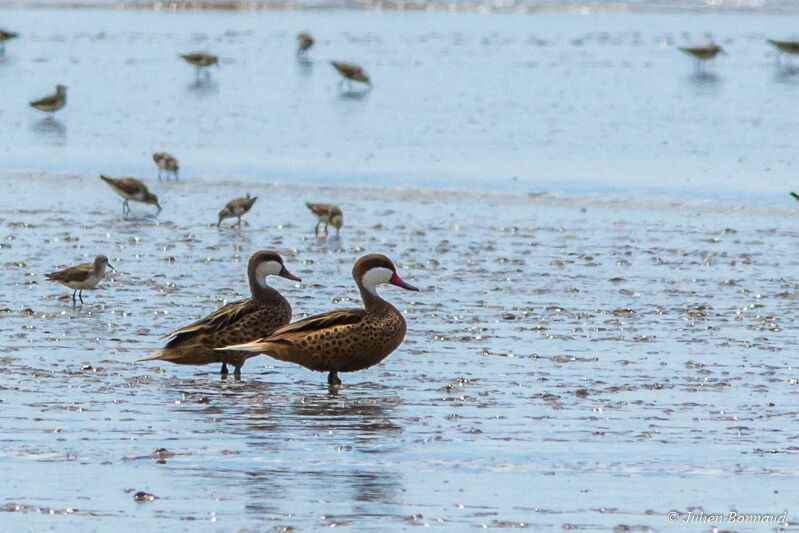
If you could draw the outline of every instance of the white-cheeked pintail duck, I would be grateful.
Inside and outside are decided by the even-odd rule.
[[[248,343],[229,346],[219,349],[263,353],[279,360],[296,363],[310,370],[328,372],[328,385],[335,386],[342,384],[337,372],[352,372],[368,368],[379,363],[396,349],[402,342],[406,333],[406,323],[401,313],[376,293],[376,286],[383,284],[392,284],[408,290],[419,290],[401,280],[393,263],[385,255],[371,254],[362,257],[355,263],[352,274],[362,296],[364,308],[344,309],[309,317],[279,329],[269,336]]]
[[[269,335],[281,326],[289,324],[293,312],[288,301],[276,290],[265,283],[268,276],[278,276],[295,281],[302,281],[287,270],[280,255],[275,251],[263,250],[253,254],[248,263],[248,274],[251,293],[251,298],[230,303],[204,318],[165,336],[171,339],[163,350],[138,361],[159,360],[186,365],[201,365],[221,363],[221,374],[228,374],[227,364],[234,366],[234,375],[239,375],[244,362],[255,354],[245,351],[216,351],[215,348],[246,342]]]

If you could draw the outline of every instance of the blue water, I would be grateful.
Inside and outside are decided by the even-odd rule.
[[[627,2],[618,9],[566,8],[535,14],[432,10],[224,10],[1,8],[0,23],[23,36],[8,43],[0,69],[0,465],[0,531],[316,531],[471,530],[712,531],[712,525],[669,522],[669,513],[789,513],[784,528],[796,528],[796,396],[798,203],[786,193],[797,188],[794,139],[797,72],[764,41],[796,37],[797,14],[777,14],[787,3],[699,10],[700,4],[633,14],[603,13],[639,9]],[[134,362],[162,346],[161,336],[248,294],[244,265],[252,252],[277,249],[303,283],[273,282],[292,304],[296,318],[359,303],[349,272],[358,255],[387,253],[419,293],[380,289],[405,314],[409,331],[402,346],[379,366],[344,376],[341,391],[328,392],[323,375],[261,356],[246,363],[242,380],[220,378],[217,368]],[[69,290],[46,280],[44,274],[100,255],[107,254],[117,270],[73,308]],[[133,203],[130,218],[122,219],[120,198],[98,178],[100,173],[141,177],[159,198],[164,211]],[[307,201],[336,203],[345,214],[340,238],[315,238]],[[330,59],[358,61],[374,81],[371,92],[342,95]],[[247,192],[259,196],[242,229],[214,226],[225,202]],[[728,49],[701,77],[677,47],[711,41]],[[69,104],[50,121],[26,106],[59,83],[69,85]],[[178,54],[203,49],[220,54],[222,65],[200,84]],[[180,182],[158,182],[151,153],[167,150],[181,162]],[[302,30],[316,35],[309,65],[296,62],[293,38]],[[718,530],[765,531],[775,526],[718,524]],[[142,504],[133,499],[139,490],[158,498]]]
[[[735,204],[789,204],[788,190],[796,187],[791,110],[799,78],[787,62],[777,67],[775,51],[764,39],[793,37],[799,16],[728,14],[529,15],[348,10],[244,12],[199,11],[3,9],[3,23],[24,36],[10,43],[0,73],[5,92],[0,108],[0,156],[5,169],[42,170],[76,174],[153,175],[152,152],[166,150],[179,158],[185,180],[266,182],[531,192],[604,193],[701,198]],[[362,95],[340,94],[337,74],[326,62],[331,59],[357,61],[372,78],[375,89]],[[693,61],[675,48],[712,40],[721,42],[730,55],[719,57],[703,77],[695,75]],[[48,123],[26,103],[51,91],[57,82],[69,85],[69,105]],[[210,81],[196,85],[194,73],[177,55],[202,48],[221,56],[221,69],[212,71]],[[294,59],[294,35],[308,30],[317,37],[308,65]]]

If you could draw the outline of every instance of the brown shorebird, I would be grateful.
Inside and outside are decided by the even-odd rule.
[[[306,203],[306,205],[317,218],[318,222],[315,228],[315,235],[318,235],[319,228],[321,224],[324,224],[324,232],[326,236],[328,233],[328,225],[333,225],[336,229],[338,235],[339,231],[343,224],[343,215],[341,209],[335,205],[327,204],[318,204]]]
[[[53,94],[29,103],[29,106],[40,111],[48,113],[52,116],[57,111],[64,107],[67,103],[66,92],[67,87],[60,84],[56,86],[56,92]]]
[[[140,202],[147,204],[156,206],[158,209],[156,217],[162,209],[158,201],[157,196],[149,192],[146,186],[139,180],[135,178],[112,178],[101,175],[100,178],[104,181],[118,194],[124,198],[123,205],[123,216],[127,215],[130,211],[129,200]]]
[[[778,41],[770,39],[766,41],[774,46],[781,52],[790,56],[795,55],[799,55],[799,41]],[[779,62],[780,54],[778,54],[777,59]]]
[[[696,65],[697,71],[704,71],[705,62],[715,58],[719,53],[726,54],[726,52],[719,46],[714,43],[713,43],[700,47],[680,47],[679,50],[696,59]]]
[[[271,275],[285,278],[295,281],[302,281],[287,270],[280,255],[273,251],[264,250],[254,253],[248,262],[248,274],[251,293],[251,298],[230,303],[202,319],[167,335],[162,338],[171,338],[164,349],[138,361],[160,360],[187,365],[203,365],[222,362],[221,373],[228,374],[227,364],[234,366],[234,375],[239,376],[245,360],[255,355],[251,352],[219,351],[214,349],[237,343],[242,343],[268,335],[291,321],[292,311],[289,302],[276,290],[267,285],[266,278]]]
[[[766,41],[774,46],[780,51],[787,54],[794,55],[799,55],[799,41],[778,41],[770,39]]]
[[[298,46],[297,53],[297,57],[303,58],[307,57],[307,51],[312,47],[314,43],[314,39],[310,34],[306,33],[301,33],[297,35]]]
[[[218,349],[263,353],[281,361],[293,362],[311,370],[328,372],[328,384],[333,387],[342,384],[337,372],[352,372],[368,368],[382,361],[402,343],[406,332],[406,323],[401,313],[376,293],[376,287],[381,284],[390,284],[414,291],[418,289],[402,281],[397,274],[394,264],[385,255],[371,254],[362,257],[355,263],[352,274],[359,289],[364,303],[364,308],[339,310],[307,318],[280,328],[271,335],[248,343],[229,346]]]
[[[11,32],[1,29],[0,30],[0,55],[5,54],[5,42],[14,39],[18,37],[18,33]]]
[[[331,61],[331,65],[335,68],[342,77],[342,80],[339,81],[339,87],[346,81],[349,85],[352,81],[364,83],[370,87],[372,86],[370,81],[360,66],[351,63]]]
[[[95,256],[94,262],[82,264],[68,268],[64,270],[53,272],[45,275],[49,280],[58,282],[74,290],[72,297],[73,305],[76,305],[76,295],[77,293],[83,305],[82,290],[88,290],[95,289],[104,276],[106,267],[113,269],[105,255]]]
[[[179,168],[178,161],[170,154],[164,152],[162,153],[157,153],[153,154],[153,159],[158,167],[158,178],[160,182],[162,177],[162,172],[166,171],[168,181],[170,173],[174,177],[177,182],[178,178],[178,172]]]
[[[257,199],[257,197],[251,197],[249,193],[248,193],[245,198],[239,198],[229,201],[219,213],[219,218],[217,227],[220,227],[222,221],[227,218],[238,218],[237,226],[241,227],[242,222],[241,217],[249,211]]]
[[[180,56],[188,63],[196,67],[196,76],[198,79],[201,70],[216,64],[219,68],[218,57],[212,54],[205,52],[197,52],[193,53],[187,54]],[[204,72],[206,77],[210,76],[210,74],[206,69]]]

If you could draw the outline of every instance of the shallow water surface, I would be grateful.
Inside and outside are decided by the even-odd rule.
[[[669,511],[788,513],[788,528],[795,528],[798,373],[793,362],[797,348],[796,211],[603,196],[499,195],[215,182],[148,183],[165,207],[158,219],[141,203],[123,220],[119,198],[95,176],[12,174],[2,177],[6,200],[0,207],[0,344],[5,348],[0,369],[1,524],[10,530],[135,530],[145,521],[159,530],[301,531],[334,526],[352,531],[404,530],[427,526],[453,532],[475,527],[620,531],[681,530],[667,519]],[[245,270],[249,255],[262,247],[278,249],[302,283],[272,280],[293,305],[295,317],[360,303],[349,270],[362,253],[384,252],[397,263],[401,277],[422,289],[416,294],[385,286],[380,292],[406,315],[409,330],[404,344],[381,364],[366,371],[341,375],[345,386],[335,394],[326,389],[325,375],[260,356],[246,363],[241,381],[219,378],[217,366],[189,367],[133,361],[162,347],[161,336],[247,294]],[[72,307],[69,290],[45,280],[44,273],[90,259],[103,252],[117,269],[97,290],[84,292],[85,305]],[[304,201],[330,201],[343,207],[345,224],[340,236],[316,239]],[[214,227],[216,213],[226,201],[246,192],[259,196],[244,228]],[[736,531],[761,531],[765,526],[735,525]],[[140,490],[158,499],[135,502]]]
[[[2,23],[23,36],[9,43],[0,68],[0,159],[4,169],[74,173],[149,176],[153,171],[152,152],[168,151],[179,159],[183,177],[211,181],[266,182],[535,192],[689,195],[728,202],[767,204],[795,188],[797,172],[792,135],[799,68],[784,59],[778,66],[776,51],[765,39],[796,39],[797,14],[542,14],[538,15],[336,10],[244,12],[2,8]],[[361,63],[375,86],[370,92],[340,92],[330,59]],[[697,76],[692,60],[676,47],[705,44],[714,39],[729,52]],[[27,106],[29,101],[51,92],[57,83],[68,85],[68,105],[50,121]],[[221,66],[199,81],[178,54],[204,49],[219,55]],[[295,59],[295,35],[303,30],[313,33],[317,41],[305,63]]]

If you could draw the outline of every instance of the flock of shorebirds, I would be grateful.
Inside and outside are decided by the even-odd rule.
[[[302,281],[288,272],[279,253],[263,249],[251,256],[248,267],[251,298],[227,304],[206,317],[164,337],[170,339],[165,348],[141,361],[158,359],[178,364],[195,365],[221,363],[221,374],[228,374],[227,364],[234,366],[234,375],[240,376],[241,368],[248,357],[263,353],[280,360],[294,362],[312,370],[328,372],[328,384],[333,387],[341,385],[338,373],[364,369],[379,363],[399,346],[405,336],[406,326],[401,313],[377,294],[376,287],[382,284],[392,284],[408,290],[418,290],[400,279],[391,260],[382,255],[373,254],[362,257],[354,264],[353,276],[362,296],[364,308],[344,309],[318,315],[290,324],[292,314],[290,305],[282,295],[266,283],[267,276],[277,276],[296,281]],[[105,255],[96,257],[93,263],[82,264],[47,274],[47,278],[72,289],[73,306],[83,302],[82,291],[96,289],[108,269],[113,269]],[[128,214],[130,200],[151,204],[161,209],[156,196],[138,179],[100,177],[123,198],[123,213]],[[338,232],[344,223],[341,209],[333,204],[305,204],[318,220],[314,232],[317,237],[322,225],[326,236],[330,225]],[[250,210],[257,198],[248,196],[232,200],[220,211],[217,226],[226,218],[238,218],[238,227],[242,224],[241,217]],[[177,173],[177,163],[162,166],[162,161],[174,161],[169,154],[154,154],[159,169]]]
[[[262,250],[253,254],[248,263],[248,274],[251,297],[225,305],[204,318],[164,336],[170,340],[162,350],[139,361],[159,360],[188,365],[221,364],[221,374],[228,374],[228,364],[234,367],[234,375],[239,375],[245,360],[258,354],[265,354],[279,360],[296,363],[311,370],[328,372],[328,385],[335,387],[342,383],[337,373],[361,370],[379,363],[400,345],[406,333],[406,323],[401,313],[376,293],[376,286],[390,284],[409,290],[419,290],[400,279],[390,258],[376,254],[365,255],[356,261],[352,274],[362,296],[364,308],[338,310],[306,318],[290,324],[292,312],[289,302],[265,281],[271,275],[295,281],[301,281],[287,270],[280,255],[276,251]],[[93,262],[50,273],[47,278],[73,289],[72,300],[76,306],[76,295],[83,304],[82,291],[96,288],[110,266],[107,256],[100,255]],[[100,177],[123,198],[123,216],[130,211],[129,201],[135,201],[161,208],[157,198],[139,179]],[[323,223],[326,235],[330,224],[339,232],[343,222],[342,211],[334,205],[307,203],[308,207],[318,220],[315,236]],[[257,199],[249,195],[229,201],[220,212],[217,227],[225,218],[237,218],[237,226],[242,226],[241,217],[249,211]],[[58,85],[54,94],[30,103],[31,107],[51,114],[66,106],[66,86]],[[219,64],[219,58],[205,51],[180,56],[196,68],[196,77],[209,76],[208,68]],[[697,70],[704,70],[704,63],[726,52],[714,42],[706,46],[679,49],[697,60]],[[372,87],[369,78],[359,66],[351,63],[331,62],[345,83],[360,82]],[[152,154],[158,169],[158,179],[178,178],[179,165],[177,159],[165,152]],[[302,61],[315,42],[309,34],[303,33],[297,36],[297,56]],[[799,42],[769,40],[781,53],[799,56]],[[4,54],[6,41],[16,38],[17,34],[0,29],[0,50]]]
[[[341,90],[345,82],[349,91],[353,89],[353,82],[365,84],[368,88],[372,87],[370,79],[359,65],[353,63],[340,61],[330,61],[331,66],[342,76],[338,86]],[[67,105],[67,86],[58,84],[54,93],[29,103],[30,107],[52,115]],[[216,55],[202,51],[180,55],[188,63],[196,68],[195,74],[198,82],[201,76],[205,78],[210,77],[209,67],[214,66],[219,67],[219,59]],[[297,37],[297,57],[302,62],[308,62],[308,51],[314,44],[314,39],[310,34],[300,33]],[[7,31],[0,28],[0,55],[5,55],[5,42],[19,37],[18,33]],[[162,168],[160,162],[158,168]]]
[[[406,331],[406,323],[401,313],[376,293],[377,285],[389,284],[413,291],[419,290],[400,279],[392,261],[384,255],[371,254],[358,258],[351,273],[362,295],[364,308],[342,309],[313,316],[291,323],[292,311],[289,302],[276,290],[267,284],[268,276],[276,276],[295,281],[302,281],[287,270],[280,255],[273,250],[262,250],[252,255],[247,268],[251,297],[227,304],[204,318],[164,336],[169,340],[162,350],[139,361],[158,360],[187,365],[221,364],[221,374],[228,375],[228,364],[234,368],[234,375],[239,376],[244,362],[255,355],[266,354],[276,359],[295,363],[312,370],[328,372],[328,385],[335,387],[342,385],[338,373],[362,370],[380,362],[402,344]],[[72,289],[73,306],[83,302],[82,291],[96,288],[109,268],[114,269],[105,255],[99,255],[94,261],[47,274],[48,279]],[[132,178],[113,178],[101,175],[101,179],[123,198],[123,217],[130,212],[129,200],[157,207],[156,216],[162,209],[157,198],[140,179]],[[314,233],[318,236],[322,224],[326,236],[331,225],[338,233],[344,223],[341,208],[330,204],[306,203],[318,221]],[[257,199],[248,195],[229,201],[219,213],[218,228],[226,218],[237,218],[237,227],[242,225],[242,216],[250,210]],[[371,82],[361,67],[352,63],[333,61],[332,65],[341,76],[339,88],[346,82],[350,90],[353,83],[362,83],[371,88]],[[29,103],[32,108],[52,115],[67,104],[66,86],[58,85],[54,94]],[[180,56],[196,68],[196,78],[211,76],[207,68],[220,65],[218,57],[205,51]],[[165,152],[152,154],[158,169],[158,179],[178,179],[179,164],[176,158]],[[304,62],[315,41],[308,33],[297,36],[297,57]],[[5,42],[17,38],[17,34],[0,29],[0,53],[5,53]]]
[[[697,71],[704,72],[706,62],[710,61],[720,54],[724,55],[728,54],[722,47],[712,42],[704,46],[694,47],[680,47],[679,50],[694,58],[696,62]],[[799,41],[781,41],[768,39],[767,42],[776,47],[781,54],[785,54],[789,56],[799,55]],[[776,57],[780,60],[780,53]]]

